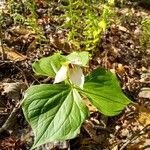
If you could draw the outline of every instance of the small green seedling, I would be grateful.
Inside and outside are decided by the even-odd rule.
[[[38,75],[48,76],[54,78],[54,84],[47,84],[33,85],[26,91],[22,105],[23,112],[27,121],[31,126],[35,135],[34,144],[31,149],[33,149],[39,146],[48,142],[57,141],[62,141],[74,138],[79,134],[82,123],[86,120],[89,115],[89,111],[82,98],[85,97],[103,114],[109,116],[113,116],[119,114],[124,108],[127,105],[131,102],[123,93],[119,85],[119,83],[115,75],[111,72],[102,68],[98,68],[93,71],[85,77],[82,70],[85,67],[87,67],[89,59],[89,52],[74,52],[66,56],[57,53],[50,57],[42,58],[38,61],[34,62],[32,67],[33,67],[34,72]]]

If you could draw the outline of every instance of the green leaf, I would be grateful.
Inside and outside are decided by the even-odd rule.
[[[60,53],[57,53],[49,57],[41,58],[41,59],[37,61],[32,64],[33,71],[38,75],[48,76],[53,77],[55,77],[56,74],[61,67],[62,63],[66,62],[67,60],[65,56],[60,55]]]
[[[81,62],[81,65],[80,66],[86,67],[89,61],[89,53],[87,52],[74,52],[70,54],[67,56],[67,59],[72,62],[73,61],[79,60],[77,61]]]
[[[25,95],[25,97],[23,101],[23,112],[28,122],[31,126],[33,130],[35,136],[34,143],[32,149],[48,142],[54,141],[58,141],[70,139],[76,137],[79,132],[80,132],[80,128],[83,122],[84,122],[88,115],[88,110],[84,103],[83,104],[82,99],[76,89],[71,89],[71,87],[67,85],[63,84],[58,84],[54,85],[42,84],[44,85],[39,85],[31,86],[27,91]]]
[[[105,20],[106,19],[102,19],[99,23],[100,30],[101,28],[103,32],[105,32],[107,28],[107,24]]]
[[[118,81],[115,75],[109,71],[107,71],[103,69],[97,68],[99,69],[94,70],[91,74],[87,76],[85,82],[84,86],[83,91],[80,91],[83,93],[88,97],[91,102],[99,111],[105,115],[109,116],[113,116],[118,114],[121,113],[121,112],[127,104],[131,103],[131,102],[123,93],[120,86]]]
[[[115,2],[114,0],[108,0],[108,4],[111,6],[114,6]]]

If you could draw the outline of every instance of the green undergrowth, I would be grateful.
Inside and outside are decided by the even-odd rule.
[[[111,23],[113,19],[114,13],[114,0],[110,0],[106,1],[102,0],[91,0],[93,1],[87,0],[61,0],[57,2],[53,1],[48,2],[50,1],[44,0],[46,1],[43,1],[48,7],[51,11],[55,10],[55,8],[57,8],[62,11],[64,12],[57,15],[57,22],[61,22],[63,19],[62,23],[57,24],[57,29],[66,30],[67,32],[66,42],[71,43],[75,48],[75,50],[78,50],[95,51],[100,43],[103,35]],[[25,26],[31,30],[36,36],[38,42],[45,41],[46,39],[44,32],[43,26],[38,24],[38,19],[43,19],[41,18],[40,18],[37,12],[38,6],[37,2],[28,0],[24,1],[18,1],[8,0],[7,2],[8,12],[13,19],[14,25],[21,25]],[[52,12],[48,11],[44,15],[49,17],[50,18],[54,19],[56,16],[52,14],[54,13]]]
[[[149,49],[150,47],[150,19],[144,19],[141,23],[141,28],[142,32],[140,38],[140,42],[143,47],[147,49]]]
[[[84,1],[76,0],[69,0],[66,6],[62,6],[63,9],[65,9],[65,14],[62,16],[65,20],[61,28],[65,28],[69,30],[68,35],[68,41],[75,45],[77,49],[80,49],[90,51],[96,50],[96,49],[100,42],[103,35],[109,26],[112,18],[113,18],[114,14],[114,1],[112,0],[107,1],[107,2],[99,0],[88,1],[82,0]]]
[[[41,43],[41,42],[46,40],[45,35],[44,37],[44,33],[42,29],[38,24],[38,16],[36,11],[37,9],[36,3],[37,2],[28,0],[24,1],[20,1],[8,0],[7,2],[8,12],[11,17],[12,17],[14,24],[15,25],[25,26],[29,29],[30,29],[32,33],[36,35],[36,38],[39,43]]]

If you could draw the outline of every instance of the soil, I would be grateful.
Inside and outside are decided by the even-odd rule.
[[[101,41],[93,55],[89,66],[89,70],[92,70],[98,67],[102,67],[113,70],[115,71],[120,82],[122,89],[126,96],[130,98],[135,104],[129,105],[120,115],[113,117],[106,117],[93,108],[89,108],[92,110],[89,118],[82,127],[80,135],[76,138],[72,140],[62,142],[48,143],[38,148],[42,150],[57,149],[86,150],[121,150],[125,149],[132,150],[150,150],[150,65],[150,48],[142,45],[140,40],[142,32],[141,27],[141,22],[143,18],[150,18],[150,6],[128,1],[123,4],[118,2],[115,7],[116,16],[121,20],[119,24],[113,23],[110,26],[102,37]],[[2,127],[12,113],[12,112],[16,107],[15,114],[10,125],[1,132],[1,128],[0,128],[0,150],[29,150],[33,143],[33,133],[29,125],[28,125],[18,104],[22,99],[25,91],[30,85],[44,83],[52,83],[53,79],[36,76],[32,70],[31,66],[33,62],[40,58],[51,55],[59,50],[63,54],[67,54],[71,52],[73,48],[71,44],[65,43],[64,46],[61,40],[66,37],[66,31],[62,31],[58,30],[58,26],[61,24],[61,20],[53,19],[45,15],[49,10],[52,15],[57,16],[64,13],[63,11],[55,7],[58,3],[54,2],[50,9],[47,4],[42,1],[38,1],[37,6],[38,22],[42,27],[47,40],[39,44],[37,41],[37,37],[32,31],[21,24],[15,24],[7,11],[3,15],[3,22],[1,32],[2,32],[1,39],[3,39],[3,45],[0,49],[4,49],[5,52],[4,57],[1,52],[0,65],[0,126]]]

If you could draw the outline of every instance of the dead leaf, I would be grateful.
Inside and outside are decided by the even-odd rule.
[[[5,94],[10,98],[16,100],[18,100],[20,97],[21,92],[25,90],[27,87],[27,85],[23,82],[18,82],[14,83],[2,83],[3,91],[2,90],[2,95],[6,95]]]
[[[1,9],[3,13],[7,13],[8,11],[8,10],[7,6],[6,1],[2,0],[0,2],[0,11]]]
[[[32,34],[33,33],[29,30],[25,28],[20,26],[15,26],[17,27],[14,27],[10,29],[9,28],[9,32],[10,32],[15,35],[17,34],[22,35]]]
[[[150,150],[150,139],[145,139],[145,142],[143,143],[143,147],[147,147],[148,148],[148,146]],[[149,149],[147,149],[147,150],[148,150]]]
[[[147,108],[143,106],[139,106],[138,110],[139,108],[138,112],[139,111],[138,119],[139,123],[140,123],[144,126],[146,126],[150,124],[150,109]]]
[[[50,41],[51,45],[58,49],[63,51],[67,53],[70,53],[72,51],[73,47],[74,46],[70,43],[65,41],[65,39],[61,39],[57,37],[50,36]]]
[[[5,46],[4,45],[4,49],[6,56],[7,54],[7,58],[13,61],[22,61],[26,59],[27,57],[24,55],[23,55],[16,51]]]
[[[118,28],[120,30],[127,33],[130,33],[130,31],[126,28],[122,26],[119,25]]]
[[[82,138],[80,141],[81,145],[87,145],[91,143],[91,138]]]
[[[128,146],[127,150],[140,150],[140,145],[139,144],[136,144]]]
[[[23,147],[24,143],[18,138],[14,137],[6,137],[6,138],[0,141],[0,149],[3,150],[1,149],[5,150],[3,149],[8,150],[15,150],[13,149],[18,150],[23,149],[24,145]]]
[[[138,96],[141,98],[149,98],[150,100],[150,88],[142,88]]]
[[[88,108],[90,112],[95,112],[97,110],[90,102],[85,96],[83,99],[83,100],[86,105]]]
[[[150,83],[150,72],[148,70],[148,72],[141,74],[141,77],[140,82],[145,83]]]
[[[53,142],[50,142],[45,144],[39,147],[43,150],[44,149],[45,150],[49,149],[53,150],[60,149],[68,149],[69,148],[69,144],[68,141],[57,141]]]
[[[118,150],[118,145],[117,145],[113,147],[112,150]]]
[[[36,49],[37,43],[36,37],[30,44],[27,50],[27,53],[32,52]]]
[[[118,64],[117,69],[116,67],[117,73],[121,75],[125,73],[125,69],[123,65],[122,64]]]
[[[94,128],[94,124],[93,126],[92,122],[88,121],[86,121],[83,126],[84,128],[93,140],[97,143],[101,143],[102,139],[98,136],[96,130]]]

